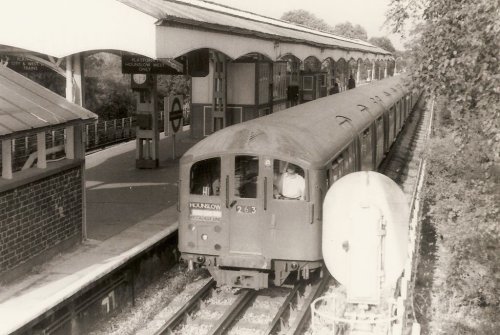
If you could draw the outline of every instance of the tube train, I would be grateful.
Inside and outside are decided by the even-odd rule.
[[[297,106],[263,117],[228,127],[209,136],[195,145],[182,156],[180,163],[179,198],[179,249],[182,258],[191,266],[206,267],[219,285],[259,289],[267,287],[271,283],[276,286],[282,285],[292,272],[299,277],[308,278],[311,271],[319,269],[323,265],[321,244],[323,199],[329,187],[342,176],[355,171],[376,170],[403,126],[418,97],[407,88],[402,77],[391,77],[378,82]],[[284,174],[292,164],[303,183],[302,196],[289,198],[282,195],[285,187],[282,183]]]

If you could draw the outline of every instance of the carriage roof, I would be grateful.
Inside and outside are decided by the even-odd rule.
[[[378,82],[341,93],[322,98],[262,117],[231,126],[216,132],[201,141],[186,152],[181,161],[187,163],[205,158],[221,155],[238,153],[260,155],[279,158],[299,162],[306,167],[321,167],[352,141],[353,137],[360,133],[370,125],[407,92],[403,82],[404,78],[399,76],[384,79]]]

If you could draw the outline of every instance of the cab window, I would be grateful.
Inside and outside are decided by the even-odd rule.
[[[303,169],[297,165],[284,161],[278,160],[274,160],[273,171],[274,171],[273,186],[273,198],[283,200],[305,200],[305,174]]]
[[[234,191],[234,196],[242,198],[257,198],[257,183],[259,172],[259,162],[258,157],[254,156],[235,156],[235,175],[234,182],[235,186]]]
[[[220,158],[212,158],[207,160],[199,161],[192,165],[190,173],[190,193],[195,195],[218,196],[220,193],[220,170],[221,162]]]

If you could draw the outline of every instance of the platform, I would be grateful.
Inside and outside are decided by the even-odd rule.
[[[135,141],[124,143],[86,155],[86,190],[87,224],[86,231],[87,239],[80,245],[34,268],[31,273],[13,283],[0,287],[0,334],[9,334],[48,311],[92,283],[106,275],[155,243],[177,230],[177,216],[176,203],[177,199],[178,159],[173,160],[171,137],[162,137],[160,143],[160,169],[141,170],[135,169]],[[177,135],[176,151],[179,156],[195,143],[185,131]]]

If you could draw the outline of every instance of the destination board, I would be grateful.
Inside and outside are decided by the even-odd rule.
[[[221,205],[219,204],[209,203],[193,202],[189,202],[189,217],[191,220],[204,221],[219,222],[222,216]]]

